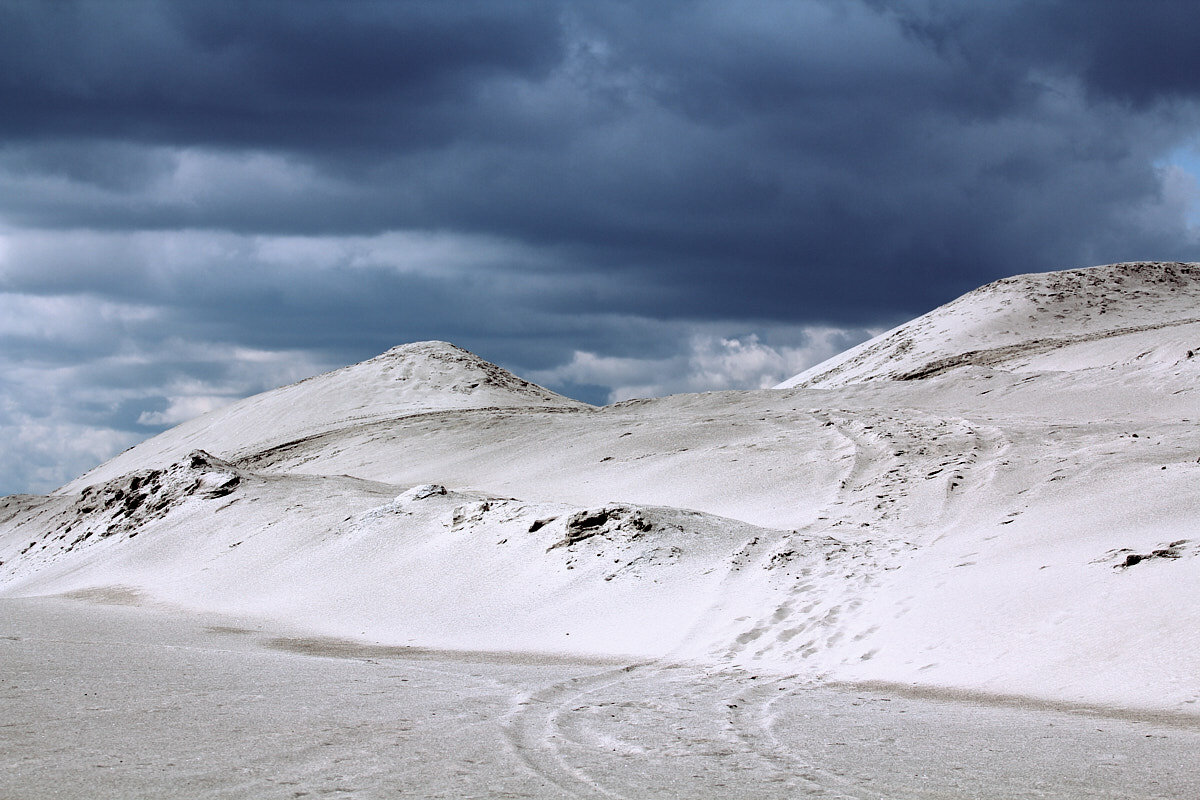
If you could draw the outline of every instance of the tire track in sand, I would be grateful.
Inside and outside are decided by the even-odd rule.
[[[748,673],[706,670],[699,665],[655,663],[625,667],[566,680],[517,698],[501,727],[512,753],[526,768],[572,798],[736,797],[745,800],[779,800],[801,796],[848,800],[878,800],[879,795],[866,792],[853,777],[835,772],[782,744],[772,731],[774,704],[812,686],[794,677],[761,678]],[[634,718],[606,713],[631,706],[652,707],[653,711]],[[594,775],[612,776],[604,783]]]
[[[560,718],[578,705],[577,701],[582,697],[623,681],[647,664],[633,664],[621,668],[578,677],[550,685],[533,693],[518,696],[501,724],[503,736],[513,755],[531,772],[543,778],[571,797],[582,798],[614,798],[618,800],[635,800],[603,786],[583,771],[569,763],[560,748],[566,737],[561,729]]]
[[[786,682],[794,683],[799,680],[798,675],[771,679],[755,679],[755,685],[732,696],[726,704],[729,711],[730,728],[747,747],[757,754],[776,771],[791,776],[792,784],[788,788],[830,800],[882,800],[884,795],[866,792],[856,779],[817,765],[813,758],[805,756],[786,746],[775,734],[773,729],[777,719],[773,706],[813,687],[813,681],[803,681],[791,687],[782,685]]]

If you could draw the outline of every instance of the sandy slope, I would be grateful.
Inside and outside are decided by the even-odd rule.
[[[189,608],[258,615],[322,633],[389,643],[472,649],[510,649],[743,664],[830,680],[884,681],[1188,713],[1200,712],[1200,442],[1199,353],[1200,266],[1119,265],[1015,278],[985,287],[789,382],[793,389],[674,396],[595,409],[553,396],[439,343],[408,346],[369,362],[249,400],[151,439],[49,497],[0,500],[0,594],[30,596],[122,585]],[[398,360],[404,381],[390,381],[384,368]]]

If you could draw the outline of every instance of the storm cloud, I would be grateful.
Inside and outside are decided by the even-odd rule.
[[[1197,259],[1195,154],[1200,94],[1199,10],[1185,2],[776,2],[480,3],[0,2],[0,452],[0,491],[47,490],[124,445],[222,402],[416,339],[446,338],[557,389],[597,403],[641,393],[764,385],[982,283],[1012,274],[1133,259]]]

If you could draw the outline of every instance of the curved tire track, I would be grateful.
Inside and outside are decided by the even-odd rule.
[[[560,717],[578,705],[578,699],[628,679],[631,674],[647,664],[633,664],[614,670],[609,670],[553,684],[531,694],[518,697],[502,723],[503,735],[513,754],[527,769],[551,783],[572,798],[616,798],[620,800],[635,800],[605,787],[582,770],[570,764],[561,751],[560,743],[566,739],[560,724]]]

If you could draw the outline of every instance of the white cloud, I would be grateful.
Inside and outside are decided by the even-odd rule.
[[[790,338],[801,340],[797,344],[773,346],[763,342],[757,333],[726,336],[697,332],[688,338],[685,351],[665,358],[612,357],[576,350],[571,361],[558,367],[533,373],[530,378],[540,383],[560,384],[565,383],[602,385],[612,387],[607,400],[613,402],[639,397],[654,397],[677,393],[732,389],[766,389],[874,335],[878,331],[815,326],[806,326],[790,332]]]
[[[99,338],[111,338],[112,334],[132,324],[151,322],[161,317],[160,310],[151,306],[102,300],[85,296],[47,296],[12,293],[0,293],[0,337],[13,336],[35,338],[41,341],[62,344],[78,344],[94,342]]]
[[[415,230],[411,231],[393,231],[371,236],[255,236],[252,241],[254,260],[260,263],[291,268],[328,269],[336,265],[354,268],[384,267],[396,272],[432,275],[446,277],[450,274],[517,264],[526,267],[547,267],[550,259],[544,249],[536,249],[488,235]]]
[[[537,248],[487,235],[428,231],[394,231],[368,236],[335,236],[255,235],[195,230],[114,232],[87,230],[50,231],[16,230],[0,238],[0,273],[13,291],[32,286],[44,291],[48,276],[54,276],[53,287],[65,292],[85,290],[95,294],[120,295],[131,280],[164,295],[181,279],[204,275],[234,283],[251,275],[285,284],[301,282],[305,276],[349,269],[381,269],[394,273],[432,276],[446,281],[467,273],[489,275],[506,268],[537,272],[552,267],[557,257],[552,248]]]
[[[1175,164],[1167,164],[1159,168],[1159,172],[1162,188],[1162,196],[1161,201],[1154,210],[1161,214],[1166,209],[1174,209],[1195,238],[1200,227],[1200,174],[1196,170],[1200,165],[1194,165],[1191,169]],[[1176,221],[1168,218],[1167,223]]]
[[[170,397],[168,408],[163,411],[152,412],[144,411],[138,417],[138,424],[150,426],[171,426],[176,425],[228,404],[234,399],[227,396],[213,395],[192,395],[190,396]]]
[[[8,422],[0,426],[0,488],[13,487],[10,491],[47,493],[143,438],[142,434],[52,420],[39,420],[23,414],[15,416],[7,415]]]
[[[250,394],[301,379],[333,367],[308,352],[295,350],[274,351],[161,336],[160,308],[95,300],[85,295],[44,297],[0,293],[0,495],[15,492],[48,492],[154,432],[146,428],[173,425]],[[151,331],[138,327],[144,321],[156,322]]]

